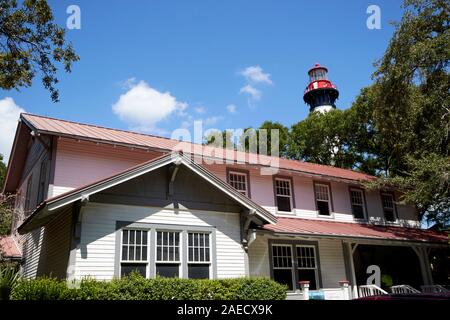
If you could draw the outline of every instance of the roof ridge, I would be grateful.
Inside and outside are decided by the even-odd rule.
[[[54,117],[39,115],[25,112],[20,114],[24,116],[29,116],[64,122],[78,125],[85,126],[107,130],[109,130],[131,134],[139,136],[144,136],[152,138],[162,139],[179,143],[179,142],[186,143],[190,144],[194,146],[208,147],[224,151],[225,153],[226,151],[241,152],[250,155],[254,155],[260,157],[262,156],[271,158],[275,160],[277,159],[294,163],[299,163],[307,165],[314,166],[336,170],[340,171],[349,172],[355,173],[363,175],[367,177],[375,177],[366,173],[350,169],[336,167],[334,166],[321,164],[299,160],[291,159],[283,157],[277,157],[270,155],[263,155],[256,153],[250,152],[243,150],[233,150],[214,146],[210,146],[188,141],[178,140],[166,137],[156,135],[152,134],[142,133],[129,130],[119,129],[98,125],[56,118]]]

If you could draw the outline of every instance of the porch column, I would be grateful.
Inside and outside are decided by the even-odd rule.
[[[429,262],[427,248],[423,247],[412,247],[413,251],[414,250],[418,257],[422,275],[424,285],[432,285],[433,281],[431,271],[431,266]]]
[[[347,270],[347,276],[348,274],[351,290],[351,297],[354,298],[358,298],[358,291],[356,277],[354,264],[353,255],[355,249],[357,244],[356,243],[354,248],[353,248],[351,243],[349,242],[343,242],[344,250],[344,258],[346,263],[345,263]]]

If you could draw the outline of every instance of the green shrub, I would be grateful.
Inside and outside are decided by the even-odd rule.
[[[66,282],[50,278],[40,278],[33,280],[21,280],[14,289],[11,298],[19,300],[57,300],[61,299],[72,300],[251,300],[280,300],[286,298],[286,287],[266,278],[246,278],[211,280],[201,280],[157,277],[152,279],[146,279],[136,273],[129,276],[109,281],[99,281],[92,279],[82,279],[74,289],[72,285],[68,286]]]
[[[16,300],[57,300],[62,299],[66,295],[68,290],[66,282],[51,278],[44,277],[31,280],[23,279],[18,281],[17,285],[16,285],[11,294],[11,299]]]
[[[19,274],[17,268],[14,266],[3,266],[1,267],[0,268],[0,300],[9,300],[10,298],[11,293],[17,284],[19,280]]]

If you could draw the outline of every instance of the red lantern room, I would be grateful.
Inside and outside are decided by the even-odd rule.
[[[328,69],[325,67],[315,63],[315,66],[308,71],[309,79],[309,83],[305,90],[304,95],[304,102],[310,106],[310,112],[317,111],[324,113],[336,108],[335,102],[339,95],[337,88],[327,77]]]

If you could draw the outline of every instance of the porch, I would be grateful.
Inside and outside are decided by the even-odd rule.
[[[443,256],[448,258],[450,248],[447,235],[428,230],[397,227],[378,226],[289,218],[279,218],[276,226],[266,226],[262,229],[252,230],[248,250],[250,276],[267,276],[279,282],[287,285],[289,289],[288,298],[293,300],[320,299],[331,300],[352,299],[369,295],[393,293],[404,291],[417,293],[431,291],[439,291],[437,285],[446,285],[448,281],[448,265],[438,267],[434,261],[430,261],[439,251]],[[436,273],[439,268],[441,274]],[[447,258],[444,263],[449,263]]]

